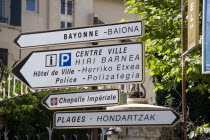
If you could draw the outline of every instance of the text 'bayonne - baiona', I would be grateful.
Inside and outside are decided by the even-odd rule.
[[[96,30],[86,31],[85,30],[83,31],[70,33],[68,34],[64,34],[64,40],[72,39],[85,38],[96,37],[100,36],[99,31],[99,30],[94,29]],[[139,32],[140,30],[138,26],[126,26],[124,27],[113,28],[109,28],[104,32],[103,33],[108,35],[108,36],[112,35],[123,34],[132,33]],[[102,33],[101,35],[103,35]]]
[[[109,24],[103,24],[92,26],[81,27],[77,27],[62,29],[46,31],[42,31],[29,33],[23,33],[15,39],[15,42],[19,47],[24,48],[42,46],[51,46],[63,44],[80,43],[98,41],[109,40],[113,40],[127,38],[141,37],[144,33],[144,30],[142,21],[134,21],[130,22],[125,22]]]

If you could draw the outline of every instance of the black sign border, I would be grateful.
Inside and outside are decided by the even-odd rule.
[[[149,110],[150,109],[144,110],[130,109],[132,110],[92,110],[86,111],[88,110],[82,111],[60,111],[54,112],[53,117],[53,128],[58,129],[70,129],[87,128],[100,128],[117,127],[172,127],[174,126],[181,121],[181,118],[179,114],[173,110],[171,109],[155,109],[157,110],[153,109]],[[58,126],[55,125],[55,119],[56,121],[55,117],[57,113],[82,113],[99,112],[129,112],[132,111],[171,111],[176,117],[176,119],[170,124],[148,124],[138,125],[140,124],[132,125],[105,125],[107,126],[101,125],[94,125],[82,127],[82,126],[73,127],[65,126],[62,127]]]
[[[67,109],[81,108],[94,107],[110,106],[115,105],[119,105],[121,101],[121,96],[120,96],[121,94],[119,89],[103,89],[101,90],[89,90],[79,91],[75,91],[60,93],[51,93],[45,96],[42,101],[42,105],[46,107],[47,109],[52,110]],[[70,94],[81,93],[86,94],[88,92],[93,92],[108,91],[113,91],[116,90],[118,91],[118,103],[102,104],[87,105],[85,106],[73,106],[59,107],[51,108],[47,105],[46,101],[49,97],[50,95],[65,94]]]
[[[66,28],[54,30],[39,31],[35,32],[30,32],[22,33],[15,38],[14,43],[22,49],[36,48],[39,47],[54,47],[64,45],[74,44],[78,44],[94,42],[99,42],[111,40],[118,40],[130,38],[140,37],[144,36],[144,22],[140,20],[136,20],[138,21],[123,22],[108,24],[100,24],[88,26],[80,27]],[[21,47],[19,43],[18,45],[18,41],[21,36],[21,35],[36,34],[49,32],[53,32],[69,30],[81,29],[97,27],[106,26],[114,25],[118,25],[131,23],[135,23],[137,22],[141,22],[142,33],[140,35],[128,36],[119,38],[115,38],[101,39],[95,40],[83,41],[73,42],[61,43],[55,44],[39,45],[35,46]]]

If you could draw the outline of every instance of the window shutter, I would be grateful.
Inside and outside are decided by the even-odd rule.
[[[5,66],[9,65],[8,64],[8,49],[6,49],[0,48],[0,60],[4,65]]]
[[[65,22],[63,21],[61,21],[61,28],[65,28]]]
[[[21,0],[11,0],[11,13],[10,20],[10,24],[16,26],[21,26]]]
[[[65,0],[61,0],[61,14],[65,14]]]
[[[68,15],[72,15],[72,8],[73,4],[72,6],[72,1],[68,1],[67,4],[67,13]]]

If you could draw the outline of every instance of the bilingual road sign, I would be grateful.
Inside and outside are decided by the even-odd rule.
[[[12,70],[13,74],[17,76],[21,80],[28,86],[31,88],[43,88],[81,86],[104,85],[109,84],[132,83],[138,83],[143,82],[144,78],[144,52],[143,43],[140,42],[136,43],[118,44],[110,45],[79,48],[62,50],[38,51],[31,53]]]
[[[101,90],[87,91],[83,91],[67,93],[60,93],[50,94],[45,97],[42,102],[43,105],[47,108],[51,110],[60,109],[65,109],[74,108],[85,107],[104,106],[117,105],[120,103],[120,99],[119,90],[115,89],[111,90]]]
[[[133,21],[131,22],[127,22],[111,24],[106,24],[93,26],[81,27],[62,29],[57,30],[45,31],[27,33],[23,33],[18,36],[15,40],[15,43],[21,48],[25,48],[41,46],[52,46],[60,44],[70,44],[75,43],[73,44],[79,43],[109,40],[122,39],[126,38],[139,37],[143,36],[143,28],[142,21]]]
[[[54,127],[59,129],[60,128],[91,128],[112,127],[120,127],[127,126],[125,127],[132,126],[148,126],[155,127],[153,126],[166,127],[171,127],[178,123],[180,121],[180,117],[177,113],[172,110],[133,110],[123,111],[125,110],[103,111],[96,110],[94,111],[87,111],[81,112],[83,111],[62,112],[55,112],[54,115]]]

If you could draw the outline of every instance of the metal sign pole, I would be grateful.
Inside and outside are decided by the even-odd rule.
[[[186,105],[186,88],[185,73],[185,55],[183,55],[185,52],[185,32],[184,34],[185,26],[185,0],[181,0],[181,12],[182,16],[181,29],[181,38],[182,54],[182,107],[183,123],[183,140],[187,140],[187,125],[186,120],[187,122],[186,116],[187,118]]]
[[[97,140],[98,138],[98,129],[96,128],[92,128],[91,131],[91,140]],[[93,24],[95,25],[99,23],[98,17],[93,17]],[[94,86],[93,85],[92,90],[97,90],[98,88],[98,86]],[[98,45],[98,42],[94,42],[94,43],[91,44],[93,45]],[[93,108],[96,110],[98,110],[98,107],[95,107],[97,108]]]

